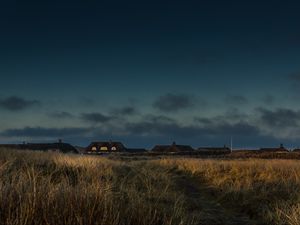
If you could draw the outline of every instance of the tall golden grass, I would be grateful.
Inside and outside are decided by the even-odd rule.
[[[268,160],[258,159],[236,160],[212,160],[190,159],[166,159],[156,162],[165,166],[176,165],[178,169],[187,173],[198,180],[199,185],[206,185],[217,197],[218,201],[226,207],[234,208],[239,211],[248,215],[263,224],[300,224],[300,162],[297,160]]]
[[[134,163],[127,165],[121,162],[113,161],[103,158],[54,154],[52,153],[20,152],[8,150],[0,150],[0,223],[13,225],[42,224],[57,225],[61,224],[84,225],[95,224],[110,225],[129,224],[134,225],[179,224],[193,224],[192,218],[188,217],[184,207],[185,203],[180,193],[173,190],[172,177],[167,170],[159,170],[146,163]]]
[[[40,224],[53,225],[156,225],[181,225],[250,224],[286,224],[295,225],[300,223],[300,163],[296,160],[265,160],[261,159],[231,160],[219,160],[180,158],[168,158],[153,160],[140,159],[130,160],[116,160],[100,157],[73,155],[64,155],[56,153],[32,152],[17,151],[2,149],[0,153],[0,225],[36,225]],[[236,216],[248,217],[244,220],[231,220]]]

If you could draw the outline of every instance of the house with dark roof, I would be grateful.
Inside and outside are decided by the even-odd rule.
[[[263,152],[277,152],[275,153],[284,152],[288,152],[290,151],[286,149],[283,145],[284,144],[280,144],[280,147],[276,148],[277,147],[273,148],[262,148],[258,151]]]
[[[59,142],[57,143],[29,143],[24,145],[26,146],[21,146],[25,149],[35,150],[50,151],[54,152],[71,153],[78,153],[78,151],[75,147],[70,144],[66,143]]]
[[[194,150],[191,146],[187,145],[177,145],[175,142],[171,145],[156,145],[152,150],[152,152],[163,153],[171,153],[188,152],[193,152]]]
[[[105,153],[112,152],[124,152],[126,151],[126,147],[120,142],[106,141],[102,141],[98,142],[93,142],[87,147],[85,152],[89,154]]]
[[[56,143],[33,143],[13,144],[6,144],[0,145],[0,147],[4,148],[20,150],[24,150],[41,151],[55,152],[68,153],[75,153],[75,154],[79,153],[77,149],[73,146],[72,145],[67,143],[62,143],[64,142],[60,141]]]
[[[137,148],[126,148],[121,142],[105,141],[100,141],[98,142],[93,142],[87,147],[85,149],[84,153],[89,154],[93,154],[112,153],[116,152],[133,153],[142,153],[147,151],[145,149]]]
[[[231,153],[231,149],[225,145],[222,147],[200,147],[196,150],[200,153],[203,154],[213,155],[217,155],[230,154]]]

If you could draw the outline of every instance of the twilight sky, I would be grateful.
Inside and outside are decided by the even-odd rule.
[[[239,148],[266,146],[278,146],[281,142],[290,147],[300,146],[300,28],[300,4],[295,1],[246,1],[203,0],[141,1],[51,0],[37,1],[6,0],[0,2],[0,75],[1,79],[0,100],[0,143],[19,142],[55,141],[60,138],[67,142],[85,146],[91,141],[112,139],[123,141],[125,145],[132,147],[151,147],[155,144],[165,144],[174,141],[181,144],[190,144],[195,147],[229,144],[231,135],[234,140],[234,147]]]

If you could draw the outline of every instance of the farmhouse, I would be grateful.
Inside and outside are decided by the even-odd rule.
[[[55,152],[68,153],[78,153],[77,149],[73,146],[67,143],[63,143],[60,139],[60,141],[56,143],[33,143],[13,144],[6,144],[0,145],[0,147],[5,148],[21,150],[43,151]]]
[[[86,153],[97,153],[114,152],[124,152],[126,151],[126,147],[120,142],[115,142],[109,141],[107,142],[92,142],[86,149]]]
[[[280,146],[281,147],[275,148],[261,148],[260,151],[263,152],[289,152],[283,145],[282,143]]]
[[[194,150],[191,146],[185,145],[177,145],[175,142],[171,145],[156,145],[152,150],[152,152],[162,152],[160,153],[166,152],[170,152],[168,153],[172,152],[176,153],[181,152],[193,152]]]
[[[210,154],[214,155],[225,154],[229,154],[231,153],[231,149],[225,145],[223,146],[225,147],[200,147],[196,150],[204,154]]]

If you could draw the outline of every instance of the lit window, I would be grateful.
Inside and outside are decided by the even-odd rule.
[[[111,149],[112,151],[116,151],[118,149],[116,147],[112,147]]]
[[[101,147],[100,150],[103,151],[108,151],[108,148],[106,147]]]
[[[92,151],[97,151],[97,147],[93,146],[95,147],[92,147]]]

